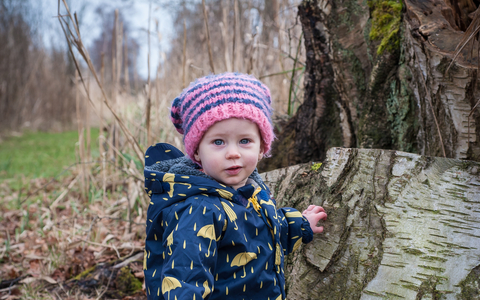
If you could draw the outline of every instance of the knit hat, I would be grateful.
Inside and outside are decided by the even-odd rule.
[[[206,76],[193,82],[173,101],[171,109],[171,119],[178,132],[184,135],[184,143],[187,154],[192,160],[196,162],[194,155],[206,131],[217,122],[231,118],[246,119],[255,123],[258,127],[261,135],[264,153],[268,153],[274,138],[273,128],[271,120],[271,100],[269,88],[252,76],[238,73],[225,73],[223,74]]]

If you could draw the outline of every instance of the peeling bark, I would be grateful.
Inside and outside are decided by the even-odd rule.
[[[480,161],[480,106],[468,121],[468,115],[480,98],[480,87],[477,80],[477,48],[466,47],[445,77],[445,72],[449,64],[476,7],[475,1],[445,0],[362,1],[354,0],[304,0],[299,7],[299,15],[303,29],[307,56],[305,78],[305,92],[304,101],[297,113],[278,136],[278,141],[273,145],[272,158],[262,161],[260,170],[269,170],[309,161],[324,159],[327,149],[334,146],[368,148],[392,149],[432,156],[443,156],[444,149],[446,157]],[[372,16],[383,12],[373,10],[387,3],[404,3],[398,30],[392,32],[392,45],[379,54],[384,40],[371,39],[372,30],[379,30]]]
[[[466,29],[465,24],[466,14],[473,12],[476,8],[473,3],[466,3],[464,10],[455,14],[455,5],[449,5],[448,1],[405,1],[407,13],[404,21],[405,31],[404,40],[405,62],[416,80],[412,80],[409,85],[415,96],[415,100],[419,111],[418,116],[420,124],[417,137],[420,154],[441,156],[440,139],[433,117],[434,112],[438,121],[447,157],[466,159],[480,160],[480,153],[479,142],[480,133],[477,129],[479,119],[471,118],[468,123],[468,115],[480,97],[477,80],[477,57],[472,55],[470,47],[466,47],[449,73],[445,74],[446,69],[463,34],[459,28]],[[460,16],[456,21],[452,20],[451,15]],[[433,105],[433,112],[428,101],[429,97]],[[470,127],[470,137],[468,137],[468,127]]]
[[[398,151],[332,148],[327,153],[325,162],[318,171],[313,171],[311,163],[275,170],[261,175],[276,197],[279,206],[291,206],[301,210],[311,204],[322,205],[328,213],[324,234],[316,235],[313,242],[300,248],[294,255],[289,257],[286,266],[288,299],[478,299],[480,294],[478,274],[480,269],[480,166],[478,162],[422,156]]]

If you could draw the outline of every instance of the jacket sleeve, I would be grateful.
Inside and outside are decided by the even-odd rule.
[[[148,299],[208,299],[214,287],[214,276],[217,263],[217,237],[221,236],[225,215],[212,203],[196,200],[182,202],[173,206],[162,214],[161,219],[151,221],[159,222],[164,230],[161,238],[163,253],[157,253],[157,257],[153,259],[154,263],[148,264],[149,272],[145,272],[150,278],[146,279]]]
[[[297,210],[293,208],[286,207],[277,210],[278,217],[280,222],[280,229],[281,227],[280,237],[283,249],[285,256],[293,252],[299,248],[302,243],[309,243],[313,238],[313,232],[307,219],[303,217],[301,213]]]

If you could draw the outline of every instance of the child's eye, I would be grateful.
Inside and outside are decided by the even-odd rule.
[[[223,145],[224,141],[223,143],[223,140],[219,139],[217,139],[213,141],[214,144],[218,146]]]
[[[240,142],[240,144],[247,144],[251,141],[248,139],[242,139]]]

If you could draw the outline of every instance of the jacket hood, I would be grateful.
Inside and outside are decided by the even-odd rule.
[[[159,205],[165,207],[184,200],[189,197],[197,195],[218,196],[240,204],[244,204],[241,199],[249,199],[258,186],[269,192],[268,188],[264,185],[258,173],[257,169],[250,175],[246,185],[236,190],[231,187],[223,185],[201,171],[200,167],[178,149],[171,145],[163,143],[159,143],[149,148],[146,153],[144,174],[145,178],[145,189],[150,198],[153,193],[158,194],[163,194],[162,198],[166,201]]]

